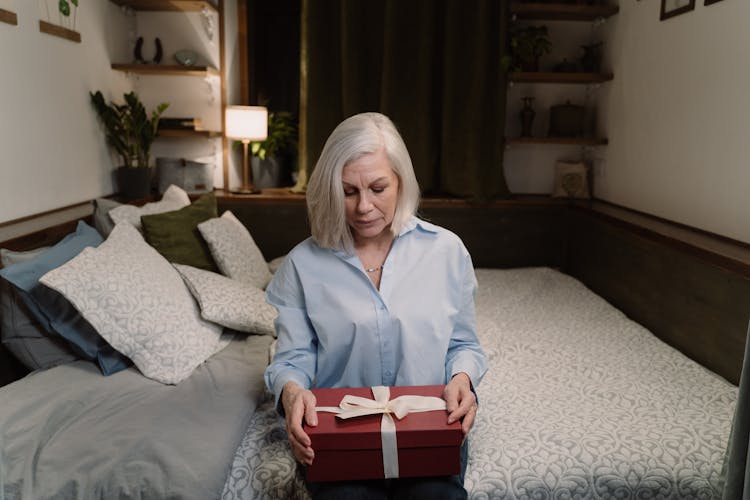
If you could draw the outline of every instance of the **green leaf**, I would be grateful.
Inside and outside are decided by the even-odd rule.
[[[168,103],[161,103],[152,112],[150,116],[134,91],[123,95],[126,104],[106,103],[100,91],[95,93],[90,93],[93,105],[105,129],[105,136],[109,145],[121,156],[123,165],[147,167],[149,163],[149,151],[157,133],[158,122],[161,115],[168,106]]]
[[[79,4],[79,0],[70,0],[71,3],[77,7],[78,7]]]
[[[258,147],[253,146],[251,150],[252,154],[262,159],[269,157],[275,157],[290,151],[297,147],[297,131],[296,122],[291,112],[271,112],[268,116],[268,129],[267,138],[263,141],[258,142]]]
[[[67,0],[59,0],[58,6],[60,13],[67,17],[68,16],[69,16],[71,11],[70,6],[70,5]]]

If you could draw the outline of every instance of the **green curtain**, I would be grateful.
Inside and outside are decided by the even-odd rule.
[[[301,167],[313,168],[328,135],[342,119],[362,111],[379,111],[389,116],[402,134],[412,157],[417,178],[424,194],[466,197],[480,200],[508,196],[502,165],[504,144],[506,76],[500,66],[507,24],[504,2],[496,0],[393,0],[371,1],[339,0],[303,0],[301,104]]]
[[[750,327],[746,339],[744,358],[739,385],[738,399],[736,404],[733,422],[721,476],[723,487],[722,500],[750,500],[750,366]]]

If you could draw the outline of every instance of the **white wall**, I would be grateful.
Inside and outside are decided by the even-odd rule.
[[[696,0],[696,10],[659,22],[660,2],[656,0],[640,1],[620,0],[620,13],[608,21],[608,52],[615,75],[614,81],[602,87],[601,120],[611,142],[604,152],[606,160],[597,167],[595,185],[596,197],[624,206],[750,243],[750,111],[750,67],[747,56],[750,45],[750,2],[746,0],[726,0],[707,6]]]
[[[110,62],[118,57],[116,40],[126,37],[118,8],[107,1],[81,2],[76,21],[76,30],[81,34],[82,44],[38,32],[39,17],[46,17],[37,1],[23,0],[6,1],[3,6],[17,12],[18,26],[0,23],[0,59],[2,65],[0,83],[0,222],[72,204],[113,192],[112,161],[90,102],[89,91],[100,89],[106,95],[121,94],[129,90],[130,84],[122,75],[109,70]]]
[[[112,62],[131,62],[134,38],[144,36],[143,57],[153,57],[155,36],[160,36],[164,46],[164,63],[172,64],[172,57],[177,48],[192,48],[200,53],[211,66],[219,67],[219,39],[207,44],[200,14],[188,13],[187,31],[184,17],[178,25],[175,14],[129,15],[109,0],[80,1],[75,28],[82,36],[82,44],[38,32],[38,20],[46,17],[45,1],[53,12],[58,0],[1,0],[0,7],[17,12],[18,26],[0,23],[0,147],[0,223],[114,193],[113,171],[118,161],[106,145],[103,132],[90,102],[89,91],[101,90],[107,100],[122,100],[122,93],[137,89],[149,110],[158,100],[170,100],[170,116],[202,116],[207,127],[222,129],[220,81],[205,81],[198,77],[137,77],[109,69]],[[152,161],[156,156],[209,157],[217,162],[216,186],[222,187],[222,139],[196,141],[168,140],[156,142],[152,150]],[[227,69],[228,103],[238,103],[238,83],[236,0],[224,0],[227,17],[227,59],[233,62]],[[237,179],[236,167],[230,167],[230,179]],[[216,15],[215,31],[220,32]]]

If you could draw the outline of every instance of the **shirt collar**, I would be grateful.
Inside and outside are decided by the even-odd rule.
[[[401,237],[409,233],[417,228],[422,231],[433,234],[437,233],[437,230],[435,226],[414,216],[412,216],[403,226],[397,237]],[[337,249],[333,250],[334,254],[343,260],[350,260],[355,263],[357,258],[355,254],[351,254],[343,250]]]
[[[435,226],[414,216],[412,216],[404,225],[398,235],[399,237],[404,235],[412,231],[417,228],[423,231],[430,233],[437,233]]]

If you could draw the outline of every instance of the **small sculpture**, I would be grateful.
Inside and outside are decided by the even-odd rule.
[[[136,62],[143,64],[149,64],[149,62],[145,60],[142,55],[142,49],[144,41],[143,37],[139,37],[136,42],[134,53],[134,57]],[[151,62],[155,64],[159,64],[163,56],[163,51],[160,39],[157,37],[155,40],[156,51],[154,56]]]
[[[532,137],[532,124],[536,114],[533,108],[534,97],[523,97],[523,106],[520,112],[521,128],[521,137]]]

